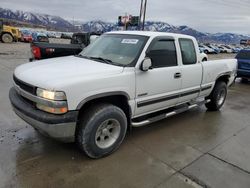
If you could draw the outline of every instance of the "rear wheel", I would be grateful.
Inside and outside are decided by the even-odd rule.
[[[5,43],[12,43],[14,39],[13,38],[11,35],[12,34],[6,33],[4,33],[1,38],[1,40]]]
[[[219,81],[215,84],[215,86],[211,94],[206,98],[211,100],[210,101],[209,103],[206,103],[206,106],[208,110],[215,111],[219,110],[223,105],[225,101],[227,94],[227,86],[225,82]]]
[[[77,129],[76,138],[78,144],[81,150],[85,152],[85,154],[91,158],[100,158],[108,155],[118,149],[124,138],[126,133],[127,127],[127,121],[125,113],[119,108],[113,105],[109,104],[100,104],[93,106],[81,117],[79,125]]]

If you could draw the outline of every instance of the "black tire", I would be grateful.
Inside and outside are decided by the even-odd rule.
[[[204,53],[207,54],[209,53],[208,50],[204,50]]]
[[[76,135],[76,140],[80,148],[88,157],[96,159],[106,156],[112,153],[119,148],[126,134],[127,128],[127,119],[125,114],[119,107],[109,104],[100,104],[92,106],[86,112],[80,119],[79,126],[78,124]],[[112,123],[112,128],[110,122]]]
[[[1,37],[2,42],[5,43],[12,43],[14,40],[11,34],[7,33],[4,33]]]
[[[206,99],[210,99],[211,100],[210,102],[205,104],[208,110],[213,111],[218,111],[223,105],[225,101],[227,94],[227,87],[226,83],[222,81],[218,81],[215,85],[215,86],[212,92]]]

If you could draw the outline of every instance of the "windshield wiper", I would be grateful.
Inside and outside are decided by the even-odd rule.
[[[85,56],[81,54],[79,54],[75,56],[88,59],[94,60],[98,60],[103,62],[107,64],[115,65],[120,66],[124,66],[120,64],[112,61],[112,60],[100,57]]]
[[[96,60],[100,60],[108,64],[114,63],[111,61],[113,60],[103,58],[101,57],[88,57],[91,59]]]
[[[100,57],[87,57],[94,60],[99,60],[107,64],[109,64],[119,66],[124,66],[120,64],[112,61],[112,60]]]
[[[83,54],[78,54],[74,56],[82,58],[90,59],[90,57],[82,55]]]

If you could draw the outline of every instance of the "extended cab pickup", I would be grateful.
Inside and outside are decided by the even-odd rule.
[[[201,62],[199,55],[199,49],[196,39],[190,36],[167,33],[132,31],[120,31],[105,33],[93,43],[87,47],[77,56],[72,56],[42,60],[38,63],[32,62],[17,67],[14,73],[14,87],[10,89],[9,97],[16,114],[42,133],[59,140],[71,142],[76,141],[82,150],[91,158],[99,158],[107,155],[119,148],[129,127],[139,127],[185,111],[203,104],[210,110],[220,110],[226,98],[228,86],[233,83],[236,75],[237,61],[233,59]]]

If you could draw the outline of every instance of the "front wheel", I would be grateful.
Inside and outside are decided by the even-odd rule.
[[[14,39],[13,38],[9,33],[4,33],[1,38],[1,40],[5,43],[12,43]]]
[[[80,120],[76,135],[77,136],[76,140],[80,148],[85,154],[91,158],[95,158],[95,159],[103,157],[108,155],[118,149],[122,142],[126,134],[127,126],[127,119],[125,114],[120,108],[110,104],[99,104],[94,106],[87,110],[86,114],[84,114]]]
[[[223,105],[225,101],[227,94],[227,86],[225,82],[220,81],[216,83],[214,88],[212,92],[206,99],[210,99],[210,102],[206,103],[206,106],[208,110],[214,111],[218,111]]]

